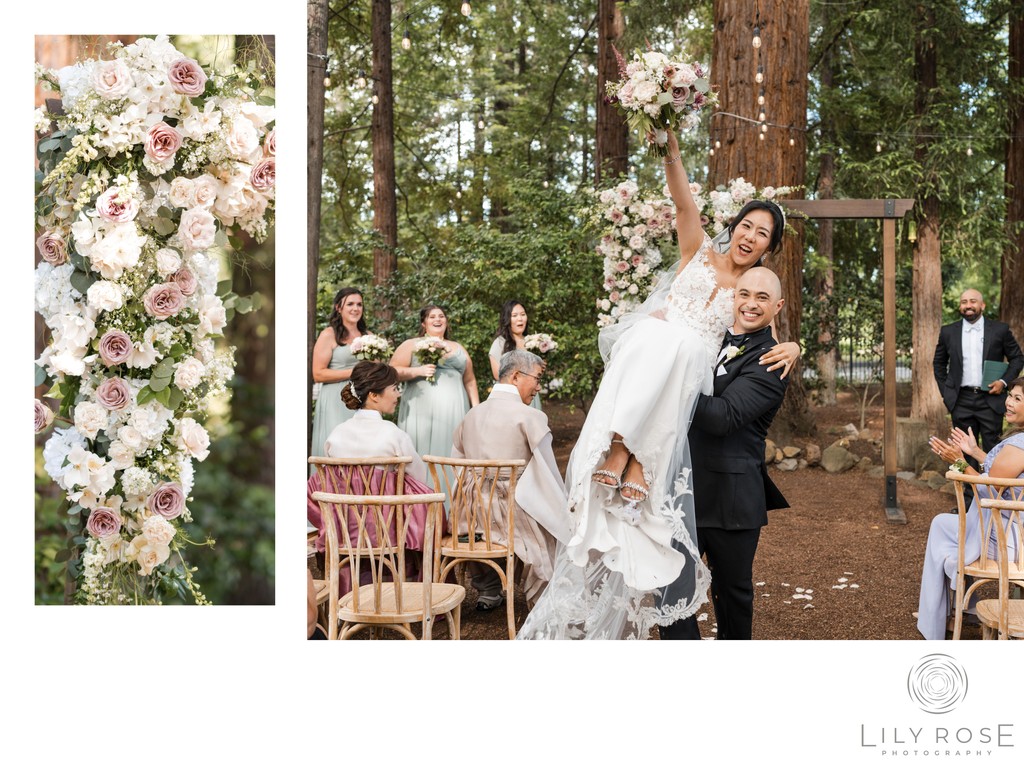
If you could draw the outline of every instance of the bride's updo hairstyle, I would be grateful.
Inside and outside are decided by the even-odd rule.
[[[772,217],[773,225],[768,247],[764,255],[773,254],[778,250],[781,244],[785,226],[785,217],[780,207],[775,202],[760,200],[752,200],[745,205],[741,209],[731,221],[728,226],[731,238],[740,222],[753,210],[766,210]]]
[[[389,387],[397,383],[397,371],[386,363],[374,361],[360,361],[353,368],[348,385],[343,387],[341,391],[341,399],[349,410],[357,410],[365,407],[368,395],[372,393],[380,393]]]

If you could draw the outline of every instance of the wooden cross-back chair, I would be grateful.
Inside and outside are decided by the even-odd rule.
[[[527,463],[521,459],[495,460],[478,460],[430,456],[424,456],[436,491],[445,493],[449,500],[449,535],[442,536],[440,528],[436,529],[435,568],[438,581],[442,583],[456,566],[476,561],[498,572],[505,595],[509,639],[515,639],[514,590],[515,557],[514,552],[516,503],[514,499],[517,478]]]
[[[1007,584],[1024,585],[1024,561],[1021,549],[1024,544],[1018,544],[1015,559],[1007,561],[998,552],[1005,549],[1005,535],[1014,533],[1006,528],[1007,519],[997,512],[979,513],[975,522],[980,539],[980,555],[973,561],[965,561],[965,541],[968,530],[967,508],[964,496],[964,488],[970,484],[979,500],[979,510],[997,507],[992,504],[997,503],[1000,510],[1011,510],[1015,504],[1024,502],[1024,479],[998,478],[985,475],[967,475],[951,470],[945,477],[953,482],[958,512],[958,553],[955,591],[950,594],[954,610],[953,640],[960,640],[964,610],[968,607],[972,595],[985,583],[1000,582],[1001,557],[1005,564]],[[994,553],[990,552],[990,539],[999,536],[999,527],[1003,528],[1003,540]],[[1004,509],[1003,503],[1010,503]]]
[[[411,456],[396,456],[392,455],[355,458],[338,458],[322,456],[310,456],[307,462],[315,468],[315,474],[318,478],[320,491],[335,494],[353,494],[400,495],[404,493],[404,481],[406,466],[412,462]],[[327,603],[327,571],[325,566],[325,580],[314,579],[314,586],[317,592],[318,606]],[[341,561],[342,567],[347,562]]]
[[[998,566],[998,598],[982,600],[977,605],[977,613],[982,626],[982,639],[991,639],[996,632],[999,639],[1024,638],[1024,599],[1010,599],[1010,587],[1013,582],[1019,588],[1024,582],[1024,501],[1020,496],[1024,490],[1018,487],[1013,500],[998,498],[983,498],[979,500],[979,508],[989,509],[997,539],[995,554]]]
[[[466,591],[461,585],[432,582],[434,528],[440,525],[444,495],[439,493],[410,495],[351,495],[316,492],[312,496],[320,505],[327,536],[328,622],[328,639],[348,639],[366,628],[372,628],[378,637],[384,628],[395,630],[408,639],[416,639],[410,623],[421,622],[421,639],[430,641],[435,616],[447,615],[449,638],[459,639],[461,606]],[[422,581],[407,581],[406,550],[411,516],[409,505],[428,505],[424,540]],[[339,597],[339,578],[343,560],[350,570],[354,589]],[[370,582],[360,586],[360,572],[370,571]]]

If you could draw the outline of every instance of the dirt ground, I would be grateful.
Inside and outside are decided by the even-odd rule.
[[[955,504],[951,495],[898,479],[897,499],[908,521],[904,526],[887,522],[884,507],[884,479],[856,468],[841,474],[830,474],[818,467],[786,472],[770,467],[770,474],[792,507],[770,512],[768,526],[763,528],[754,568],[756,598],[753,631],[753,639],[920,639],[915,623],[920,577],[929,525],[935,514],[948,512]],[[846,423],[860,424],[860,401],[851,394],[842,394],[836,407],[816,407],[817,435],[809,439],[796,438],[779,444],[815,442],[823,449],[839,438]],[[462,640],[507,638],[504,610],[487,613],[475,612],[476,593],[470,587],[462,614]],[[558,403],[544,403],[552,426],[557,460],[563,470],[584,417],[583,412]],[[704,638],[715,637],[714,613],[706,604],[698,616]],[[883,413],[880,405],[869,408],[866,427],[881,435]],[[871,457],[875,465],[881,465],[880,451],[865,443],[858,444],[858,453]],[[517,624],[521,624],[528,610],[520,593],[516,600]],[[963,639],[980,639],[978,628],[966,626]],[[437,638],[447,637],[444,625],[435,628]]]

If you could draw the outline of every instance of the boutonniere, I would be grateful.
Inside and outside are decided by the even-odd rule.
[[[718,363],[718,367],[716,371],[716,375],[726,375],[725,364],[745,352],[746,344],[739,346],[729,345],[722,349],[719,355]]]

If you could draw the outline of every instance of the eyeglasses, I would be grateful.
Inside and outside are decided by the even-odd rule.
[[[525,375],[535,379],[540,383],[543,377],[536,375],[519,370],[515,371],[519,374]]]

